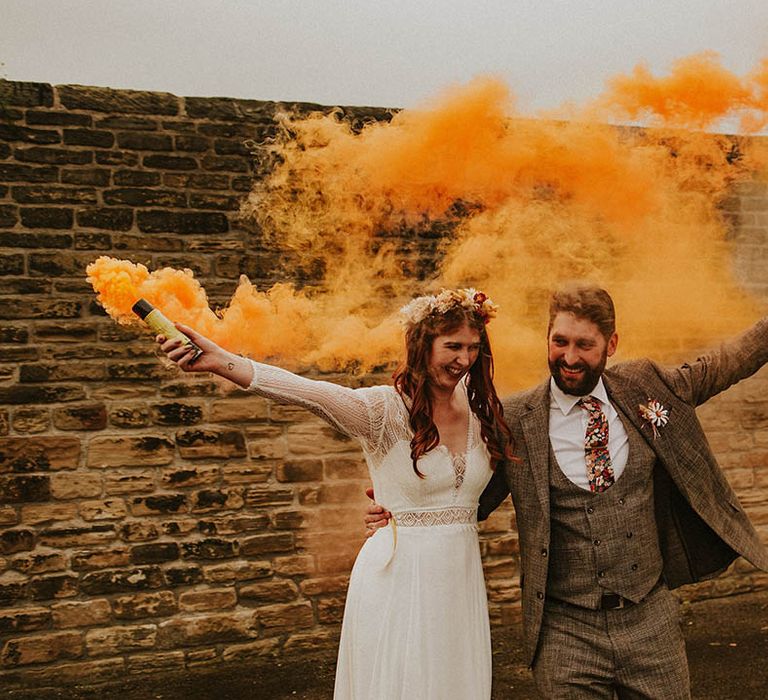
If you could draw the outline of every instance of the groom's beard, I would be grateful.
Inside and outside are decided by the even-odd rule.
[[[562,357],[549,364],[550,372],[558,388],[566,394],[577,396],[585,396],[590,394],[599,380],[605,368],[607,361],[607,349],[597,366],[591,366],[585,362],[577,363],[572,366],[567,365]],[[578,378],[571,377],[563,373],[563,368],[583,371]]]

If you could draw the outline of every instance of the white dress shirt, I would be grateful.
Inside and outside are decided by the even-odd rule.
[[[572,396],[561,391],[553,379],[549,379],[551,399],[550,406],[549,437],[558,463],[565,476],[576,485],[586,490],[590,490],[585,459],[585,435],[588,418],[588,412],[577,405],[581,396]],[[615,477],[617,481],[626,466],[629,450],[627,433],[617,411],[609,400],[601,377],[590,395],[599,400],[608,422],[608,449]]]

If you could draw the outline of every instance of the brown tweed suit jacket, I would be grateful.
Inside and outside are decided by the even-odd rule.
[[[666,581],[671,588],[720,574],[739,554],[762,570],[768,570],[768,553],[713,456],[694,408],[759,369],[768,361],[768,316],[740,336],[693,363],[667,370],[645,359],[618,364],[604,371],[603,379],[612,403],[631,421],[626,430],[638,430],[658,456],[655,477],[655,507]],[[549,420],[550,394],[548,381],[535,388],[504,400],[505,414],[515,441],[515,454],[521,461],[498,469],[480,499],[479,518],[484,519],[510,492],[514,503],[519,534],[523,620],[527,659],[534,662],[546,593],[550,532],[549,487]],[[639,414],[639,406],[650,399],[658,400],[669,412],[669,420],[656,439]]]

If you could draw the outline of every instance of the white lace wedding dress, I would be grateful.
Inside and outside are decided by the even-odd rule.
[[[420,458],[419,468],[426,478],[420,479],[414,472],[410,455],[411,434],[406,406],[393,387],[380,386],[355,390],[329,383],[306,379],[280,369],[253,362],[254,374],[250,389],[263,396],[304,406],[344,433],[357,438],[362,445],[378,503],[392,512],[394,522],[364,542],[351,574],[341,634],[334,700],[489,700],[491,692],[491,648],[486,593],[477,535],[476,512],[479,497],[491,475],[488,453],[481,438],[479,421],[469,412],[466,452],[454,456],[442,445]],[[463,382],[456,389],[466,396]]]

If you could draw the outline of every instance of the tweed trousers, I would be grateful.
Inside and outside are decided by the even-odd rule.
[[[554,700],[606,699],[637,700],[690,700],[690,685],[684,641],[680,625],[679,604],[665,585],[660,584],[640,603],[616,610],[593,610],[553,600],[546,600],[537,656],[533,669],[535,681],[543,697]]]

